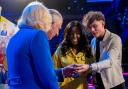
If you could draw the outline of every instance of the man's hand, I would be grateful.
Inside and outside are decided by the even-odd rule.
[[[89,70],[89,65],[87,64],[75,64],[74,67],[75,65],[75,70],[80,74],[85,72]]]

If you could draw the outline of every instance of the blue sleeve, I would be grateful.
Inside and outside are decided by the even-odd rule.
[[[58,77],[58,82],[63,82],[64,80],[64,78],[62,73],[62,69],[60,67],[59,69],[55,69],[56,76]]]
[[[31,42],[31,52],[32,56],[33,60],[32,58],[34,65],[32,66],[34,66],[37,73],[37,75],[40,80],[42,88],[40,89],[59,89],[58,84],[57,77],[56,77],[54,69],[52,60],[50,50],[48,41],[47,37],[45,33],[41,31],[39,31],[36,35]]]

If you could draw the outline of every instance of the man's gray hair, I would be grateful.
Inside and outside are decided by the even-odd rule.
[[[52,17],[52,22],[62,21],[63,19],[62,15],[56,10],[54,9],[49,9],[49,11]]]

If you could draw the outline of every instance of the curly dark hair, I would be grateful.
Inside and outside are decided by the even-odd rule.
[[[64,31],[64,41],[63,39],[61,50],[63,55],[66,55],[66,53],[69,49],[70,47],[71,49],[72,45],[70,38],[71,38],[71,32],[73,28],[74,27],[78,28],[80,31],[80,42],[78,43],[77,50],[78,52],[82,52],[86,53],[86,57],[88,57],[92,56],[91,51],[90,45],[89,44],[88,39],[86,35],[84,29],[85,31],[84,27],[80,22],[76,21],[72,21],[70,22],[69,22]]]

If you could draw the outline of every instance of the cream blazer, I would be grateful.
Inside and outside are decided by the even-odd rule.
[[[112,33],[106,29],[106,31],[105,35],[103,39],[100,43],[100,57],[99,62],[96,63],[96,62],[92,64],[92,70],[101,74],[101,76],[103,83],[105,87],[105,89],[109,89],[120,84],[124,82],[124,79],[122,73],[122,64],[121,66],[122,60],[122,45],[120,37],[113,33]],[[95,57],[96,52],[95,54],[96,50],[96,38],[93,38],[91,42],[92,52]]]

